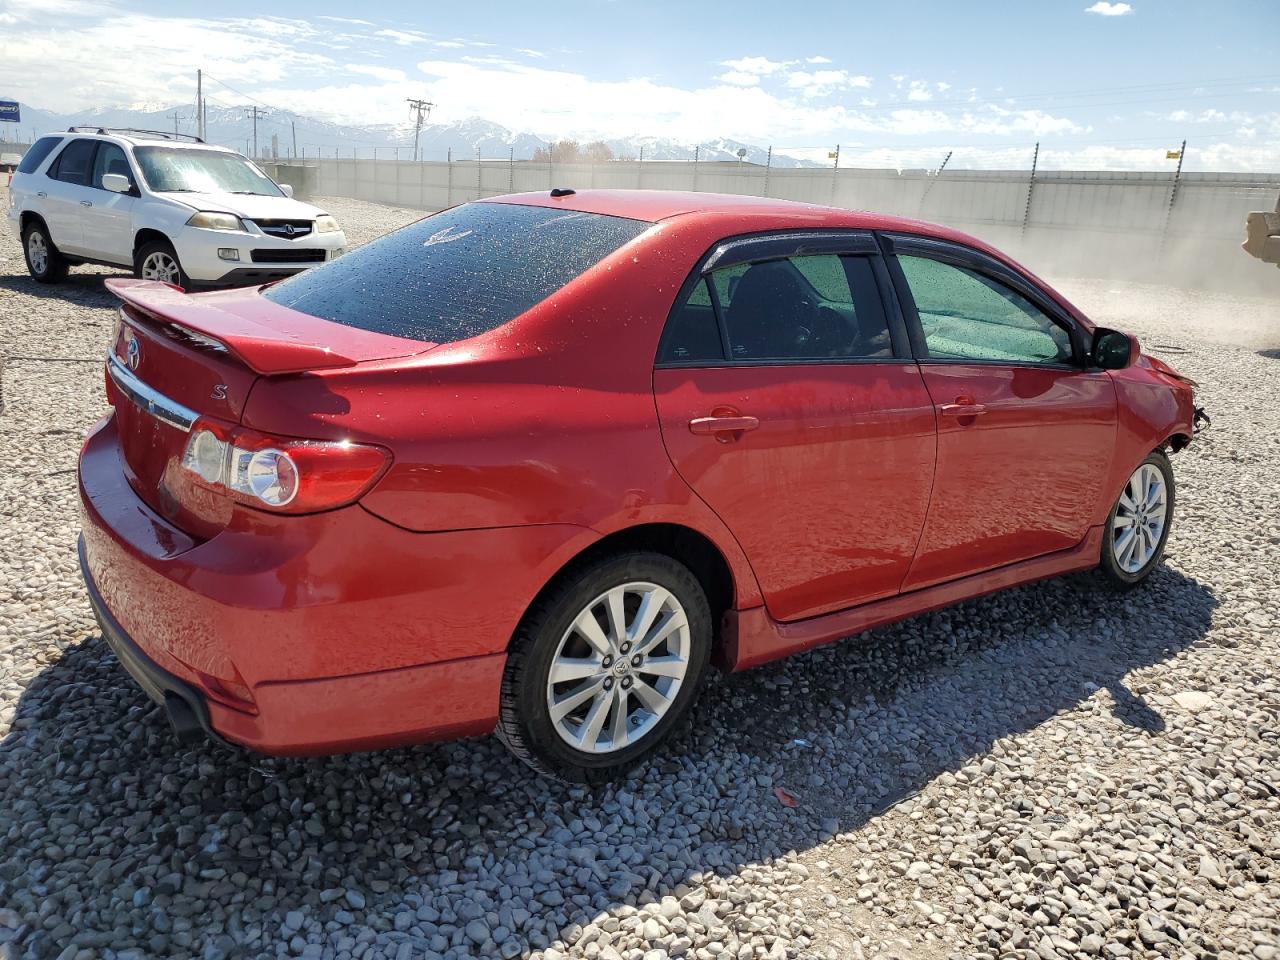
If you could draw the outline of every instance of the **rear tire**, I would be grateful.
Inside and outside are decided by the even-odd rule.
[[[1114,587],[1123,590],[1131,589],[1142,583],[1161,562],[1173,519],[1175,499],[1174,475],[1168,458],[1163,450],[1156,450],[1147,456],[1134,470],[1108,516],[1104,530],[1100,567],[1103,574]]]
[[[141,279],[147,279],[174,284],[187,290],[191,282],[184,271],[173,246],[166,240],[155,240],[144,244],[135,252],[134,263],[134,276]]]
[[[22,241],[27,268],[32,278],[40,283],[50,284],[62,281],[67,276],[69,264],[53,243],[50,237],[47,226],[42,220],[33,219],[22,232]]]
[[[667,555],[650,552],[630,552],[607,557],[574,570],[536,602],[522,622],[511,647],[502,682],[498,736],[513,754],[547,776],[566,782],[596,784],[612,779],[654,751],[686,717],[703,679],[712,645],[712,618],[704,589],[688,567]]]

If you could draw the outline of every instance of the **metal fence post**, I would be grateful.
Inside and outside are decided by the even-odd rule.
[[[1162,230],[1158,254],[1158,262],[1163,261],[1170,224],[1179,189],[1180,177],[1186,150],[1186,140],[1184,139],[1181,143],[1178,155],[1176,168],[1171,187]]]
[[[767,197],[771,196],[769,191],[770,185],[771,163],[772,153],[772,144],[768,148],[764,176],[764,183],[763,196]]]
[[[1021,234],[1025,235],[1028,225],[1031,210],[1032,198],[1035,182],[1035,178],[1038,160],[1038,156],[1039,142],[1036,142],[1028,185],[1025,205],[1021,228]]]
[[[477,144],[476,153],[476,200],[480,199],[483,195],[481,165],[481,148]]]
[[[447,184],[446,207],[452,206],[453,196],[452,151],[450,146],[447,151]]]

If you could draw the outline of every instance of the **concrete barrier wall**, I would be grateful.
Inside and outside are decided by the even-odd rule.
[[[282,181],[293,182],[300,195],[348,197],[431,211],[481,197],[566,186],[580,188],[669,189],[766,196],[882,212],[943,223],[971,233],[1013,254],[1038,272],[1060,275],[1111,276],[1274,293],[1277,279],[1240,250],[1247,212],[1272,209],[1280,192],[1280,174],[1185,173],[1175,182],[1172,173],[1047,171],[1031,176],[1027,171],[902,171],[878,169],[784,169],[717,163],[619,161],[565,164],[496,161],[420,162],[360,159],[319,159],[269,165]]]

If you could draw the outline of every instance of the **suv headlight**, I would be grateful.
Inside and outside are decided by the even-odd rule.
[[[340,229],[335,219],[331,215],[323,214],[317,217],[315,223],[315,233],[323,233],[336,232]]]
[[[197,212],[187,221],[187,225],[200,228],[229,231],[243,231],[244,227],[239,218],[231,214],[218,212]]]

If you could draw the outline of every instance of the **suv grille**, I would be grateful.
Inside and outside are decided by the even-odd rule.
[[[271,219],[254,219],[252,220],[266,235],[287,239],[297,239],[310,235],[313,229],[313,222],[309,220]]]
[[[251,255],[253,263],[316,263],[325,261],[326,252],[322,249],[268,249],[259,248],[251,250]]]

